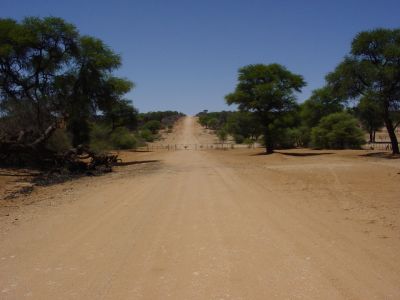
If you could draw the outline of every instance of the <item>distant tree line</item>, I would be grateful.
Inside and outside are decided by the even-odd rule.
[[[313,91],[311,97],[302,104],[297,103],[297,94],[306,84],[302,76],[291,72],[283,66],[278,64],[265,65],[261,64],[249,65],[239,69],[238,82],[234,91],[225,97],[227,103],[238,105],[238,112],[225,112],[209,113],[205,111],[199,114],[199,121],[204,127],[216,130],[229,132],[237,142],[250,137],[255,138],[261,136],[267,153],[272,153],[276,147],[310,146],[320,148],[359,148],[365,141],[362,129],[368,132],[370,142],[375,142],[375,132],[385,125],[389,137],[393,153],[399,154],[398,140],[395,132],[400,123],[400,30],[377,29],[359,33],[353,40],[350,52],[334,71],[326,75],[326,85],[320,89]],[[255,133],[250,135],[249,130]]]
[[[244,143],[251,144],[258,140],[262,133],[261,127],[252,115],[252,114],[248,112],[236,111],[230,111],[212,112],[204,111],[197,114],[200,124],[207,129],[214,130],[216,131],[217,135],[223,137],[229,134],[232,136],[236,143]]]

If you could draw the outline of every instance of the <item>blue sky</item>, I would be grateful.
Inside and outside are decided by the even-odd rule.
[[[171,109],[193,114],[205,109],[213,110],[234,109],[224,104],[224,96],[235,88],[238,67],[254,63],[281,63],[292,71],[303,75],[308,84],[299,97],[300,102],[308,98],[312,90],[323,85],[325,74],[332,70],[349,50],[351,41],[357,32],[377,27],[400,28],[400,1],[390,0],[375,1],[343,0],[330,1],[302,0],[261,1],[255,0],[205,0],[191,1],[159,0],[125,1],[119,0],[109,1],[99,0],[95,1],[75,0],[66,1],[46,0],[1,0],[0,17],[9,17],[19,20],[26,16],[59,16],[76,25],[82,34],[92,35],[102,39],[123,58],[123,66],[117,73],[135,82],[136,87],[128,96],[140,111],[163,110]]]

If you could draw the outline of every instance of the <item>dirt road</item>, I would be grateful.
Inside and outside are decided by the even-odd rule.
[[[182,151],[137,154],[140,159],[161,160],[131,176],[115,174],[80,182],[71,191],[68,184],[50,188],[45,193],[52,199],[31,205],[18,212],[18,220],[5,224],[0,243],[0,299],[292,299],[400,299],[399,174],[399,162],[365,157],[354,158],[355,154],[349,151],[349,157],[326,153],[318,155],[275,154],[271,156],[253,156],[244,150],[234,151]],[[210,137],[200,129],[193,118],[187,117],[167,139],[184,144],[203,142]],[[368,168],[378,172],[366,173]]]

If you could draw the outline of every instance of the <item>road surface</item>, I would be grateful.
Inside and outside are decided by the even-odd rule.
[[[3,232],[0,248],[0,299],[287,299],[400,299],[399,236],[380,238],[363,233],[338,218],[333,208],[332,217],[321,207],[307,209],[304,203],[319,201],[317,194],[302,192],[303,199],[298,200],[288,184],[288,193],[270,180],[281,174],[278,167],[264,176],[261,168],[256,175],[245,172],[246,164],[229,165],[222,157],[225,151],[218,152],[182,150],[146,155],[150,158],[159,156],[162,161],[155,164],[155,169],[139,175],[110,179],[99,178],[98,184],[90,185],[76,194],[52,195],[57,199],[71,199],[48,208],[42,206],[31,212],[32,216]],[[193,144],[205,139],[192,117],[186,117],[168,141],[172,143]],[[336,178],[340,202],[346,197],[346,190],[340,188],[340,178]],[[334,165],[325,167],[334,171]]]

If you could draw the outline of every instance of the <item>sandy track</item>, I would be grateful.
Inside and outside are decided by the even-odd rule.
[[[0,243],[0,299],[142,299],[400,299],[399,225],[398,182],[399,162],[355,157],[350,151],[349,156],[325,155],[309,157],[296,157],[289,155],[251,156],[245,151],[188,151],[139,154],[145,159],[161,159],[156,168],[146,171],[141,174],[107,177],[77,184],[73,195],[58,195],[59,187],[53,188],[53,202],[61,199],[55,207],[28,208],[20,223],[4,231]],[[195,119],[187,117],[167,140],[183,144],[205,142],[208,138],[195,123]],[[365,167],[384,173],[384,177],[366,173]]]

